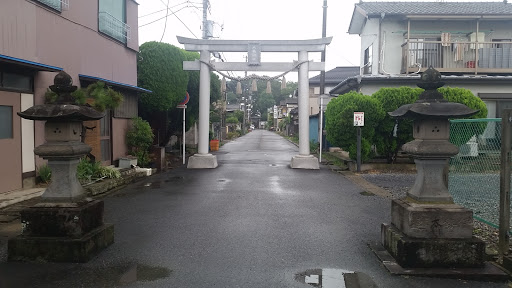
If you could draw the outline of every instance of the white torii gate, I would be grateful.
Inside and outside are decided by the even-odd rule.
[[[215,40],[186,38],[178,36],[178,42],[185,45],[185,50],[200,52],[200,61],[183,61],[183,70],[200,70],[199,109],[199,130],[198,153],[190,157],[187,168],[214,168],[218,167],[216,156],[208,153],[210,94],[210,76],[211,68],[217,71],[262,71],[271,72],[296,71],[298,65],[299,147],[299,155],[292,157],[290,167],[300,169],[319,169],[318,159],[310,154],[309,135],[309,86],[308,71],[325,71],[325,62],[309,62],[308,52],[323,52],[326,45],[330,44],[332,37],[308,40]],[[260,63],[261,52],[298,52],[298,62],[294,63],[277,62],[269,63]],[[210,62],[210,52],[248,52],[248,62]]]

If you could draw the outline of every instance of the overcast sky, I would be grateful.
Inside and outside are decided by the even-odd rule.
[[[323,0],[260,0],[256,1],[246,0],[209,0],[210,6],[207,17],[215,22],[213,33],[215,38],[229,40],[301,40],[321,38],[322,34]],[[139,0],[139,44],[150,41],[160,41],[184,48],[176,39],[176,35],[191,38],[202,38],[202,0]],[[358,35],[351,35],[347,33],[354,7],[358,0],[327,0],[327,36],[333,36],[331,44],[327,47],[326,60],[326,71],[339,66],[358,66],[360,57],[360,39]],[[298,59],[298,55],[294,53],[286,54],[274,54],[262,53],[262,61],[275,62],[290,62]],[[244,54],[235,53],[233,54],[224,54],[226,61],[239,62],[245,61]],[[310,53],[310,60],[320,62],[320,53]],[[297,73],[289,73],[287,80],[296,81]],[[169,16],[165,20],[167,3],[169,8]],[[259,73],[272,76],[277,73]],[[319,74],[311,71],[310,77]],[[466,0],[462,2],[471,2],[471,0]]]

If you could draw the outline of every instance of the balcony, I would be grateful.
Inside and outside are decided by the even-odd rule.
[[[130,26],[118,19],[113,16],[107,12],[99,12],[99,31],[125,44],[130,38]]]
[[[425,71],[429,66],[431,66],[442,73],[465,74],[512,74],[512,42],[453,42],[431,41],[408,41],[402,45],[402,58],[401,73],[406,74]]]

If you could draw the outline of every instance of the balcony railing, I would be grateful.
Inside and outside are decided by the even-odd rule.
[[[452,42],[430,41],[410,41],[402,44],[402,60],[401,73],[412,73],[425,70],[430,66],[441,72],[450,73],[473,74],[500,74],[498,73],[512,74],[512,42]]]
[[[62,0],[38,0],[38,2],[45,4],[45,5],[59,11],[63,10],[62,9],[61,4]],[[69,6],[69,1],[68,4]]]
[[[118,19],[113,16],[107,12],[99,12],[99,31],[113,38],[114,38],[123,43],[126,43],[130,38],[130,26]]]

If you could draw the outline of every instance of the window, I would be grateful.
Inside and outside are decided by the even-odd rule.
[[[512,39],[492,39],[492,42],[496,42],[497,43],[493,43],[493,48],[511,48],[512,46]],[[501,42],[506,42],[504,43],[499,43]]]
[[[98,16],[99,26],[99,31],[123,43],[127,43],[127,39],[130,39],[130,27],[126,23],[126,11],[125,0],[99,0],[99,11]]]
[[[0,71],[0,90],[5,90],[25,92],[33,92],[33,77],[26,74],[8,72],[6,71]]]
[[[0,106],[0,139],[12,139],[13,137],[13,107],[11,106]]]
[[[62,7],[61,4],[62,0],[36,0],[39,2],[45,5],[58,11],[62,11]]]
[[[371,74],[372,72],[372,45],[371,45],[365,50],[364,55],[364,67],[363,74]]]

